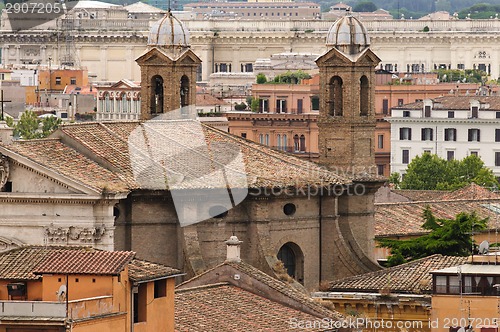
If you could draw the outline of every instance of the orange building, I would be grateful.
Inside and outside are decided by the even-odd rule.
[[[137,332],[152,331],[174,331],[174,296],[175,276],[180,274],[178,270],[134,258],[135,252],[114,252],[102,251],[84,247],[41,247],[31,246],[14,249],[0,254],[0,308],[0,332],[15,331],[47,331],[54,332],[71,331],[75,332],[100,331],[133,331]]]
[[[66,86],[73,85],[80,86],[80,87],[88,85],[88,71],[85,69],[40,69],[39,74],[39,81],[38,88],[41,92],[45,90],[49,92],[63,91]]]

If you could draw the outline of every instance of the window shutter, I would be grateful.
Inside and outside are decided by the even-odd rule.
[[[433,141],[433,129],[431,128],[429,128],[430,136],[430,140]]]
[[[495,142],[500,142],[500,129],[495,129]]]
[[[422,128],[421,131],[421,139],[422,141],[426,140],[425,133],[425,128]]]
[[[479,129],[475,129],[477,130],[477,142],[480,142],[480,130]]]
[[[403,128],[400,128],[400,134],[399,132],[400,138],[400,140],[403,140]]]
[[[408,128],[408,140],[409,140],[413,139],[411,137],[411,128]]]
[[[470,129],[468,129],[468,141],[472,141],[472,130]]]
[[[451,130],[453,131],[453,141],[456,141],[457,139],[457,130],[455,129]]]

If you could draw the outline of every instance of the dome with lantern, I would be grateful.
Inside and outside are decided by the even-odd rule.
[[[347,15],[339,19],[332,25],[327,34],[326,45],[329,47],[334,47],[345,54],[352,55],[360,53],[370,45],[369,37],[366,29],[359,19],[353,17],[351,13],[348,13]]]
[[[182,22],[178,19],[169,11],[164,17],[157,22],[153,24],[150,30],[148,38],[148,46],[153,46],[166,48],[177,47],[189,47],[189,32]]]

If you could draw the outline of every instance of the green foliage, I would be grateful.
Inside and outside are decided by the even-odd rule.
[[[250,105],[251,111],[256,113],[257,112],[259,111],[259,104],[260,102],[258,98],[254,99],[253,97]]]
[[[400,187],[401,177],[399,173],[397,172],[393,172],[392,174],[391,172],[389,179],[389,183],[393,184],[395,189],[399,189]]]
[[[14,118],[8,117],[6,117],[5,120],[7,125],[12,128],[15,126],[13,119]]]
[[[484,71],[476,70],[457,70],[439,69],[434,72],[438,72],[438,77],[441,82],[456,82],[461,81],[459,82],[481,83],[483,80],[483,76],[484,78],[488,75]]]
[[[359,2],[354,6],[352,10],[355,12],[372,12],[377,10],[378,8],[373,2],[369,1],[363,1]]]
[[[236,109],[234,110],[241,111],[246,110],[247,106],[244,102],[239,103],[241,104],[236,103],[234,107]]]
[[[495,18],[495,15],[500,12],[500,4],[483,3],[479,3],[471,6],[462,10],[458,13],[459,18],[466,18],[470,14],[470,19],[484,19]]]
[[[425,26],[422,31],[425,32],[429,32],[429,30],[430,30],[428,26]]]
[[[62,120],[54,116],[46,117],[42,120],[32,111],[25,111],[21,116],[20,120],[14,126],[13,121],[7,124],[14,129],[13,135],[22,139],[33,139],[42,138],[46,137],[56,130],[62,122]]]
[[[263,84],[267,82],[267,78],[264,73],[259,73],[258,75],[257,73],[256,79],[256,83],[259,84]]]
[[[272,83],[294,84],[298,84],[304,79],[308,79],[312,77],[308,74],[300,70],[293,72],[289,71],[283,74],[277,75],[274,79]]]
[[[472,239],[472,233],[486,229],[487,225],[487,219],[479,219],[475,213],[467,213],[463,212],[456,215],[455,219],[439,219],[434,217],[429,207],[426,207],[423,213],[424,222],[423,228],[431,231],[430,233],[413,239],[405,240],[383,239],[379,241],[379,246],[390,249],[391,254],[388,258],[388,266],[392,266],[396,265],[435,254],[439,254],[453,256],[467,256],[471,254],[474,243]]]
[[[424,190],[454,190],[465,186],[472,183],[487,187],[498,187],[498,183],[491,169],[485,167],[483,161],[477,156],[471,155],[460,161],[454,160],[447,161],[433,154],[425,153],[421,156],[415,157],[408,166],[406,174],[400,185],[401,189]]]

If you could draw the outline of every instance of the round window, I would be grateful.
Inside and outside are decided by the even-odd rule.
[[[285,214],[286,215],[290,216],[294,214],[296,212],[296,208],[295,204],[292,203],[288,203],[284,205],[283,211]]]

